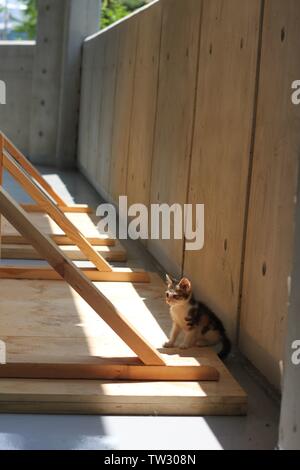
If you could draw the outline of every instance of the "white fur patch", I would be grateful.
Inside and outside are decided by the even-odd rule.
[[[181,303],[183,304],[178,304],[171,307],[170,310],[171,317],[174,322],[183,330],[187,330],[188,332],[189,328],[187,326],[185,318],[187,317],[189,311],[190,305],[187,303]]]

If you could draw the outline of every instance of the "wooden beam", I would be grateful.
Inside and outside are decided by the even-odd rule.
[[[10,363],[0,366],[0,378],[39,379],[57,379],[114,380],[145,381],[183,381],[187,382],[196,381],[218,381],[220,377],[219,373],[215,367],[204,365],[190,365],[181,361],[183,365],[147,366],[137,361],[131,361],[132,358],[128,358],[118,364],[114,361],[105,360],[101,365],[93,364],[56,364],[18,363]],[[125,364],[127,360],[130,364]]]
[[[165,365],[164,361],[156,349],[151,346],[106,297],[102,295],[92,283],[61,251],[52,241],[32,224],[27,214],[1,186],[0,189],[0,213],[26,238],[30,241],[32,245],[55,270],[95,311],[138,356],[146,365]]]
[[[89,205],[81,204],[64,205],[66,204],[62,205],[58,205],[59,208],[62,212],[67,213],[86,213],[90,214],[93,213],[93,209],[88,206]],[[21,206],[26,212],[41,213],[45,213],[44,209],[40,206],[36,204],[21,204]]]
[[[4,148],[20,165],[31,177],[35,179],[38,184],[48,193],[55,202],[57,204],[62,206],[66,205],[62,198],[56,193],[50,184],[49,185],[46,181],[38,171],[20,151],[16,147],[3,133],[4,143]]]
[[[38,266],[28,265],[22,266],[0,265],[0,279],[15,279],[38,280],[62,280],[61,276],[52,268],[47,266]],[[124,270],[114,269],[110,272],[101,272],[94,268],[81,268],[81,272],[91,281],[98,282],[121,282],[142,283],[146,283],[150,282],[150,278],[149,273],[142,271],[133,271],[129,269]]]
[[[77,204],[67,205],[63,200],[52,187],[45,179],[40,173],[6,136],[2,133],[0,133],[2,137],[4,149],[18,162],[21,166],[49,195],[59,207],[62,212],[90,213],[94,211],[86,205],[82,204]],[[31,204],[27,204],[27,212],[44,212],[40,206]]]
[[[47,196],[43,192],[14,160],[11,156],[4,152],[3,157],[3,166],[12,176],[27,192],[38,204],[42,206],[49,215],[60,227],[65,233],[78,247],[87,257],[87,259],[93,263],[101,271],[111,271],[112,269],[110,265],[103,258],[100,254],[96,252],[92,246],[82,234],[72,223]]]
[[[21,235],[10,235],[2,234],[2,243],[8,245],[27,245],[29,244],[28,240],[24,239]],[[104,237],[85,237],[88,242],[93,246],[115,246],[115,240],[111,239],[107,237],[103,236]],[[51,234],[47,236],[49,236],[55,244],[62,246],[73,246],[74,242],[70,238],[65,235],[55,235]]]

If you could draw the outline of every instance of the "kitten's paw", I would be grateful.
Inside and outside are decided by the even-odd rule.
[[[181,343],[179,347],[180,349],[185,350],[189,348],[189,346],[187,344],[183,343]]]
[[[165,348],[172,348],[174,347],[174,343],[170,341],[169,341],[163,344],[164,349]]]

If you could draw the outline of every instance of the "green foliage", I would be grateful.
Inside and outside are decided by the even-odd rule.
[[[102,29],[123,18],[138,8],[139,8],[149,2],[149,0],[102,0],[101,30]],[[20,33],[25,33],[29,39],[35,39],[36,35],[37,21],[37,0],[23,0],[27,8],[24,21],[15,28],[15,32]]]
[[[102,29],[125,17],[136,9],[139,8],[147,3],[147,0],[103,0],[102,3],[101,28]]]
[[[126,6],[128,10],[129,11],[131,12],[141,7],[147,3],[147,0],[123,0],[123,2]],[[148,1],[149,3],[149,0]]]
[[[37,9],[37,4],[36,0],[24,0],[24,4],[25,4],[27,8],[24,21],[18,25],[15,29],[15,32],[20,33],[26,33],[28,39],[34,39],[36,38],[37,16],[38,16]]]

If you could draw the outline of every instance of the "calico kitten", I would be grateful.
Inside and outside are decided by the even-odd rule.
[[[191,282],[186,278],[176,281],[167,275],[166,280],[168,288],[166,292],[166,301],[170,308],[170,313],[173,323],[169,341],[163,347],[170,348],[175,346],[176,339],[181,331],[185,332],[183,342],[179,347],[185,349],[195,346],[209,346],[221,343],[222,349],[219,354],[220,359],[225,359],[231,351],[231,344],[221,320],[204,304],[194,299]]]

